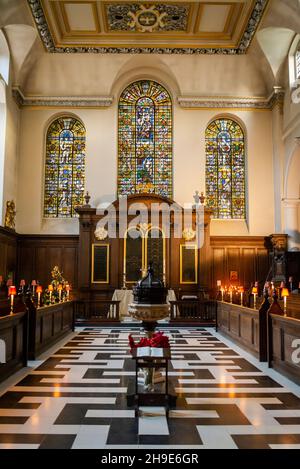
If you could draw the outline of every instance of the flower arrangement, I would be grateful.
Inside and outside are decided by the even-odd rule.
[[[48,305],[52,303],[63,301],[68,298],[68,294],[70,287],[67,280],[63,276],[61,271],[60,271],[58,266],[54,266],[51,272],[52,279],[46,290],[45,288],[43,300],[44,304]]]
[[[131,334],[128,337],[130,347],[131,351],[136,348],[141,347],[147,347],[166,348],[170,348],[169,339],[168,337],[164,335],[164,333],[160,331],[161,332],[154,333],[151,338],[147,338],[145,337],[141,338],[139,342],[137,343],[136,344]]]

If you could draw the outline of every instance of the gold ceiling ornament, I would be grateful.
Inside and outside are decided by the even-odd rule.
[[[143,32],[152,32],[159,28],[163,28],[165,24],[164,19],[167,15],[166,11],[161,13],[156,9],[156,5],[149,6],[141,5],[140,9],[136,13],[131,11],[127,14],[133,19],[127,24],[132,28],[136,27],[137,30]]]
[[[94,235],[97,240],[102,240],[106,239],[108,235],[108,231],[103,227],[99,227],[95,230]]]
[[[189,227],[189,228],[184,229],[182,232],[182,236],[185,241],[190,241],[194,239],[196,234],[196,231],[192,229],[194,228]]]

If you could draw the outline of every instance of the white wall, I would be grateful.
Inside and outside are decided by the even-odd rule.
[[[229,114],[225,112],[220,115],[236,117],[245,126],[247,139],[247,168],[249,185],[248,190],[248,223],[241,221],[212,221],[212,234],[233,235],[266,235],[272,233],[274,229],[273,184],[272,170],[271,125],[271,111],[235,111]],[[22,110],[20,140],[20,158],[18,180],[18,202],[17,231],[21,233],[78,233],[78,220],[42,219],[45,145],[45,135],[48,123],[63,112],[47,109]],[[78,109],[74,112],[85,124],[87,137],[86,158],[86,188],[92,196],[91,204],[97,206],[101,203],[115,200],[117,191],[117,101],[109,109]],[[194,190],[205,190],[205,129],[211,118],[221,114],[216,109],[206,110],[185,110],[174,104],[174,199],[181,204],[193,202]]]

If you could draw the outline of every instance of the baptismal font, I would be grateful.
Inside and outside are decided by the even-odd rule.
[[[166,302],[168,291],[161,280],[155,278],[151,262],[146,275],[146,276],[139,281],[133,289],[133,293],[134,301],[128,306],[128,313],[134,318],[142,321],[142,325],[145,331],[145,334],[150,343],[158,341],[154,346],[155,350],[152,349],[152,352],[157,353],[157,357],[170,354],[168,339],[164,337],[167,341],[167,350],[159,347],[166,347],[166,345],[159,344],[163,334],[159,333],[155,334],[154,332],[157,325],[157,321],[165,318],[169,316],[170,305]],[[154,385],[158,382],[165,381],[157,366],[145,367],[142,372],[139,372],[139,382],[143,384],[145,389],[149,391],[154,391]],[[134,353],[145,353],[146,347],[138,347]],[[149,350],[150,351],[152,345],[150,345]]]
[[[133,295],[134,299],[133,303],[129,304],[128,312],[134,319],[142,320],[142,324],[148,338],[151,338],[157,325],[157,321],[165,318],[169,316],[170,306],[166,301],[168,290],[164,285],[162,281],[154,277],[154,271],[152,267],[152,263],[150,263],[146,276],[139,281],[135,287],[133,287]]]

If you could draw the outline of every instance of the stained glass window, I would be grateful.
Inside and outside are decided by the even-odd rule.
[[[172,105],[169,93],[159,84],[153,81],[147,80],[134,82],[126,88],[121,95],[119,102],[118,151],[118,194],[127,195],[135,193],[155,193],[172,199]]]
[[[296,79],[299,79],[300,77],[300,49],[298,49],[295,55],[295,71]]]
[[[207,128],[206,132],[206,189],[207,205],[213,212],[213,218],[230,219],[241,219],[245,218],[245,149],[244,134],[242,129],[239,124],[232,120],[224,118],[214,120]]]
[[[78,120],[72,117],[61,117],[52,122],[48,129],[46,141],[45,187],[44,198],[44,217],[52,218],[59,217],[76,217],[75,206],[83,204],[85,173],[85,129],[82,123]]]

